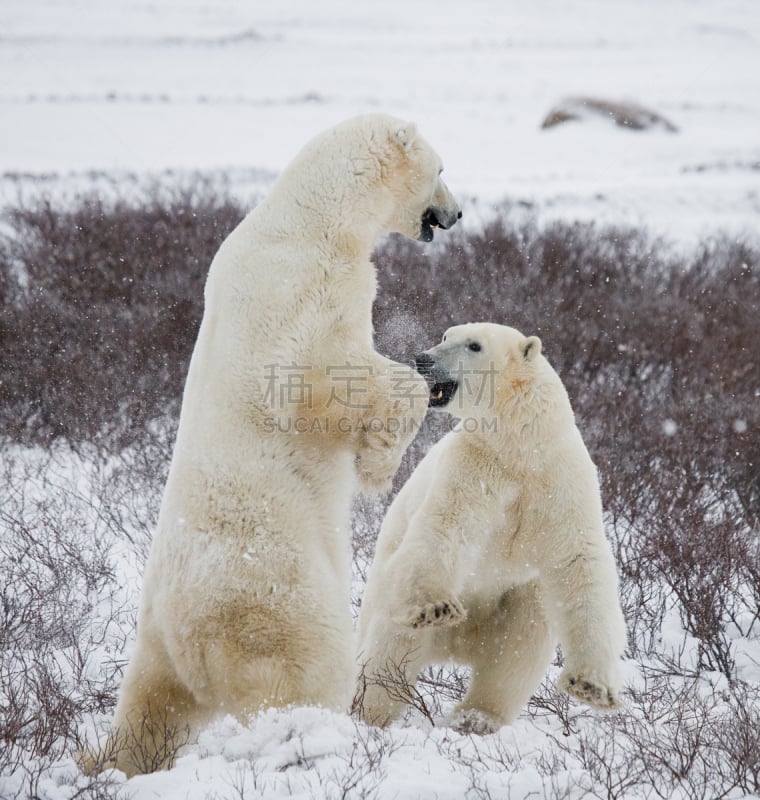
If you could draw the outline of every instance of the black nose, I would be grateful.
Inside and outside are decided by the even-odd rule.
[[[415,357],[415,366],[420,375],[425,376],[429,375],[435,363],[434,358],[428,354],[423,352]]]
[[[462,212],[461,210],[458,212],[457,219],[461,219],[462,217]]]

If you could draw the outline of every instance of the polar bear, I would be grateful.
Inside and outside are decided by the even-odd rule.
[[[627,635],[618,597],[618,579],[611,549],[604,536],[598,475],[577,429],[568,396],[560,379],[541,352],[541,340],[505,326],[483,323],[450,327],[441,344],[417,356],[417,367],[430,384],[430,406],[460,416],[458,426],[432,447],[392,503],[383,522],[368,577],[359,618],[359,660],[364,665],[357,699],[365,721],[385,726],[399,714],[420,669],[432,662],[450,660],[472,666],[471,687],[448,721],[464,730],[487,733],[513,721],[540,681],[560,641],[565,659],[558,686],[589,705],[604,709],[618,708],[621,682],[619,663]]]
[[[302,704],[349,710],[356,674],[350,600],[351,565],[350,504],[355,490],[386,491],[405,451],[427,409],[427,387],[414,369],[390,361],[374,351],[371,314],[377,279],[369,256],[379,236],[394,231],[425,242],[462,215],[441,177],[442,160],[411,123],[378,113],[348,120],[312,139],[281,174],[268,195],[223,242],[210,267],[205,290],[205,310],[189,368],[173,456],[143,581],[135,647],[122,683],[111,736],[97,766],[113,765],[130,775],[166,766],[176,745],[214,715],[229,713],[243,719],[265,707]]]

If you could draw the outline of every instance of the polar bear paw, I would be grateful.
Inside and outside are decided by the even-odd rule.
[[[398,437],[393,434],[369,432],[365,435],[363,444],[356,457],[356,464],[358,475],[364,490],[376,493],[383,493],[391,490],[393,478],[399,467],[404,451],[399,446]]]
[[[412,611],[408,619],[408,624],[415,629],[430,626],[441,627],[457,625],[466,618],[466,612],[460,603],[453,599],[446,599],[435,602],[427,603],[419,606]]]
[[[496,718],[481,710],[473,708],[466,708],[457,706],[454,710],[445,720],[445,724],[462,734],[468,735],[472,734],[481,736],[492,734],[498,731],[502,726]]]
[[[598,680],[586,676],[580,671],[573,671],[565,670],[560,677],[558,684],[560,690],[565,692],[588,705],[601,710],[612,711],[619,709],[621,705],[617,691]]]

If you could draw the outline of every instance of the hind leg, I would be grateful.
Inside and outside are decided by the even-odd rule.
[[[138,650],[130,662],[121,686],[112,729],[106,741],[95,750],[91,749],[82,753],[79,758],[83,772],[93,774],[112,767],[120,770],[130,777],[169,768],[181,747],[187,743],[205,717],[191,693],[180,683],[162,649],[143,648]]]
[[[123,683],[115,714],[112,740],[116,748],[115,766],[129,775],[151,772],[171,766],[178,748],[187,743],[207,715],[202,711],[192,694],[178,679],[165,653],[146,653],[142,652],[133,657]]]
[[[200,723],[206,718],[193,696],[177,677],[163,647],[156,641],[138,640],[137,650],[129,664],[121,686],[112,729],[106,742],[98,751],[84,754],[82,758],[83,771],[94,773],[110,767],[121,769],[128,777],[170,767],[180,747],[188,742]]]
[[[513,588],[506,592],[495,607],[481,614],[473,608],[470,618],[453,634],[452,651],[454,659],[472,665],[472,679],[469,691],[454,711],[450,721],[454,726],[480,733],[491,732],[515,719],[539,683],[552,657],[554,645],[536,585],[531,583]]]

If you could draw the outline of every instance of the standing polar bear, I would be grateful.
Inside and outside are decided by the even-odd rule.
[[[356,674],[350,603],[351,559],[349,517],[353,492],[386,490],[427,407],[427,386],[415,371],[382,357],[374,351],[371,313],[377,278],[369,256],[379,236],[392,231],[429,242],[436,227],[449,228],[462,215],[441,178],[441,159],[411,124],[379,113],[348,120],[313,139],[283,172],[268,196],[224,241],[211,265],[205,290],[205,311],[189,368],[175,447],[143,583],[135,648],[121,687],[111,738],[100,764],[114,765],[129,775],[165,766],[178,737],[220,714],[230,713],[244,719],[267,705],[314,704],[347,711],[353,695]]]
[[[364,665],[362,712],[368,722],[384,725],[400,714],[405,685],[413,684],[420,669],[431,662],[451,659],[472,666],[472,686],[453,714],[452,724],[478,732],[488,732],[512,721],[540,681],[560,640],[566,660],[559,687],[594,707],[617,708],[620,685],[619,659],[625,644],[625,626],[619,603],[616,567],[603,531],[601,500],[596,471],[576,426],[569,399],[560,379],[541,353],[541,340],[495,324],[468,324],[449,329],[440,344],[417,357],[417,367],[430,383],[430,405],[462,417],[457,428],[432,447],[391,505],[379,534],[375,559],[369,573],[359,621],[360,659]]]

